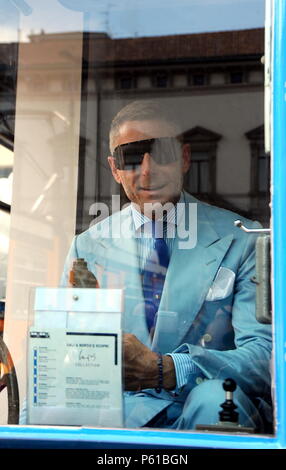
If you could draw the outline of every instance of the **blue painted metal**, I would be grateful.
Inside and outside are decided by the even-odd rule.
[[[285,252],[286,242],[286,96],[286,0],[273,0],[274,14],[273,95],[273,140],[272,151],[273,167],[272,181],[273,197],[272,201],[273,217],[272,223],[273,233],[273,263],[274,293],[273,297],[274,311],[274,337],[275,341],[274,372],[276,415],[276,433],[274,437],[226,434],[209,434],[190,432],[169,432],[148,430],[102,429],[67,427],[56,428],[50,427],[41,427],[5,426],[0,428],[0,447],[19,448],[93,448],[103,449],[140,447],[145,448],[214,448],[237,449],[286,449],[286,402],[285,398],[286,382],[286,305],[286,256]]]
[[[275,316],[274,327],[275,349],[274,363],[275,367],[275,378],[277,421],[277,436],[282,447],[286,449],[286,405],[285,401],[286,367],[286,315],[285,294],[286,280],[286,228],[285,223],[286,215],[286,0],[275,0],[274,4],[273,81],[273,135],[272,139],[273,157],[273,174],[272,178],[273,188],[273,234],[274,238],[273,265],[274,291],[274,308]]]
[[[269,437],[223,434],[219,435],[199,433],[195,432],[169,432],[138,429],[134,430],[118,429],[69,428],[35,427],[23,427],[15,426],[13,427],[2,427],[0,446],[9,447],[35,447],[70,448],[70,447],[83,448],[110,448],[127,447],[160,448],[165,449],[169,447],[178,448],[223,448],[230,449],[234,448],[253,449],[280,449],[279,441],[275,438]]]

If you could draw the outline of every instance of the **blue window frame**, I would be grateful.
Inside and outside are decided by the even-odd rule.
[[[286,151],[286,137],[285,133],[286,119],[286,0],[273,0],[274,17],[273,26],[273,57],[272,70],[273,96],[272,107],[273,111],[272,122],[272,185],[273,189],[272,198],[272,227],[273,251],[272,255],[273,269],[273,293],[274,315],[273,324],[275,345],[274,350],[274,371],[280,371],[274,375],[275,388],[276,418],[277,427],[275,437],[240,435],[225,435],[184,432],[167,432],[147,429],[137,430],[120,429],[60,428],[45,428],[34,426],[4,426],[0,427],[1,446],[18,447],[40,447],[42,442],[48,443],[52,447],[67,447],[72,443],[77,447],[111,448],[117,446],[150,446],[166,448],[167,446],[193,448],[197,447],[208,448],[275,449],[286,448],[286,404],[285,400],[286,372],[286,353],[285,349],[286,339],[285,301],[286,263],[285,247],[286,243],[285,219],[286,205],[286,187],[285,183],[286,165],[285,155]]]

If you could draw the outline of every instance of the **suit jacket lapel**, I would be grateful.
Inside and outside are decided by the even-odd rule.
[[[156,329],[153,341],[153,349],[159,350],[163,353],[174,349],[181,344],[193,321],[200,310],[211,284],[222,261],[232,242],[233,236],[229,235],[225,237],[220,238],[207,217],[205,213],[203,205],[197,201],[198,206],[197,227],[197,242],[194,248],[188,249],[180,247],[178,238],[176,238],[165,282],[164,289],[157,319]],[[186,202],[193,202],[197,200],[192,198],[188,198]],[[195,221],[188,221],[186,213],[186,226]]]
[[[163,353],[172,351],[181,344],[193,321],[202,306],[210,286],[222,261],[232,242],[233,236],[229,235],[223,238],[219,237],[212,224],[205,213],[204,206],[197,200],[187,194],[186,203],[196,203],[198,208],[197,225],[197,242],[194,248],[189,249],[181,247],[177,238],[175,240],[157,318],[157,322],[153,342],[151,342],[145,319],[144,297],[142,290],[142,284],[138,264],[137,246],[133,228],[130,207],[120,213],[120,221],[117,225],[122,231],[117,237],[111,237],[105,240],[106,255],[105,272],[107,279],[105,287],[124,288],[126,301],[124,310],[122,323],[123,331],[127,331],[136,335],[138,339],[148,346]],[[185,218],[186,228],[195,222],[188,219],[189,213],[186,206]]]

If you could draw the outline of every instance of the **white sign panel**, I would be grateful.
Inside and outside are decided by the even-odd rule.
[[[114,426],[123,426],[122,396],[121,345],[120,312],[92,312],[76,311],[66,312],[66,322],[58,301],[54,302],[52,310],[40,310],[40,305],[47,306],[36,297],[35,323],[29,332],[28,371],[28,424]],[[81,300],[81,309],[84,310],[84,299],[86,293],[89,298],[85,300],[89,310],[91,302],[90,296],[94,296],[94,306],[102,307],[102,291],[100,301],[95,289],[80,289],[81,293],[73,293],[74,299]],[[72,292],[79,289],[59,289],[60,293],[52,298],[62,301],[62,305],[66,305],[66,300],[63,290],[70,299]],[[58,315],[60,327],[55,327],[55,319]],[[40,298],[49,294],[41,289]]]

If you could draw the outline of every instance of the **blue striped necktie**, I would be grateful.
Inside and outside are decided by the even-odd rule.
[[[152,229],[153,247],[150,254],[147,259],[142,273],[142,285],[145,303],[145,313],[147,326],[149,331],[151,332],[155,329],[157,311],[159,306],[164,285],[167,270],[169,263],[169,256],[168,247],[163,237],[163,225],[159,226],[152,220]]]

